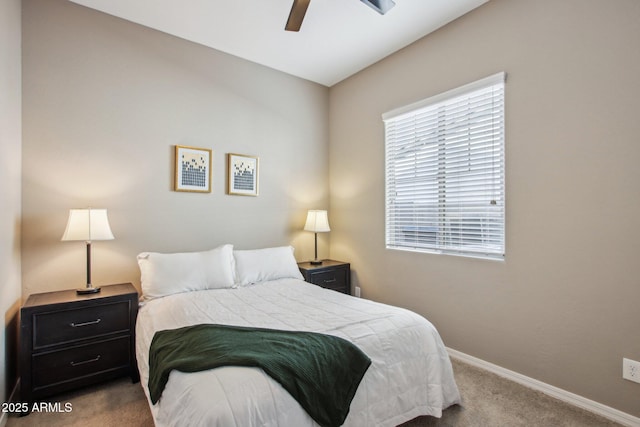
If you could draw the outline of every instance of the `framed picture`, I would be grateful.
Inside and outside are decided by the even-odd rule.
[[[212,157],[212,150],[208,149],[180,146],[175,146],[175,172],[174,191],[197,192],[211,192],[211,179],[212,173],[211,169]]]
[[[228,165],[227,194],[233,195],[258,196],[258,167],[259,161],[258,157],[229,153],[227,155]]]

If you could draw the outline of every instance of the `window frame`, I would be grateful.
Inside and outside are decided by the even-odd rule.
[[[506,244],[505,173],[505,93],[506,73],[501,72],[485,78],[388,112],[382,115],[385,128],[385,245],[387,249],[454,255],[504,261]],[[449,119],[438,118],[440,114],[447,115],[448,108],[453,108],[457,115],[465,101],[470,105],[473,98],[492,101],[490,109],[484,104],[473,104],[475,108],[459,114],[467,121],[461,125]],[[463,204],[470,199],[466,194],[455,197],[456,193],[468,188],[478,183],[479,190],[474,190],[473,195],[484,197],[490,192],[489,208],[476,205],[473,209]],[[450,154],[467,141],[469,148],[469,172],[446,172],[454,169],[452,158],[459,162],[460,153]],[[480,121],[475,118],[479,111],[485,122],[482,129],[489,128],[489,137],[473,135],[472,129]],[[456,244],[452,225],[456,212],[452,200],[456,200],[460,218]],[[428,123],[434,131],[428,137],[419,132],[427,121],[427,117],[438,124]],[[476,167],[480,172],[464,184],[465,176],[475,175],[471,167]],[[399,199],[403,198],[411,206],[403,208]],[[466,126],[469,136],[460,138]],[[409,183],[400,185],[399,175]],[[429,161],[425,160],[427,150],[431,151]],[[415,161],[407,160],[412,153]],[[492,124],[485,124],[488,116]],[[422,193],[430,190],[429,197]],[[467,208],[472,214],[465,214]],[[411,119],[415,122],[412,129]]]

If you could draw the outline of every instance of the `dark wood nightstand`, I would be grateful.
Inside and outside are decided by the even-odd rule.
[[[97,294],[78,295],[75,290],[71,290],[34,294],[29,297],[21,309],[20,346],[21,401],[30,404],[36,399],[129,374],[134,382],[140,381],[135,356],[135,325],[138,308],[138,293],[131,283],[104,286]]]
[[[322,265],[314,265],[309,262],[302,262],[297,264],[306,282],[308,282],[329,289],[335,290],[347,294],[351,294],[351,285],[350,264],[344,262],[332,260],[323,260]]]

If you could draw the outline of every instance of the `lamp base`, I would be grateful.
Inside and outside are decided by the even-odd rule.
[[[88,294],[100,293],[101,289],[100,287],[95,287],[91,286],[89,287],[76,289],[76,293],[79,295]]]
[[[323,263],[323,261],[321,260],[314,260],[310,261],[310,264],[313,265],[322,265]]]

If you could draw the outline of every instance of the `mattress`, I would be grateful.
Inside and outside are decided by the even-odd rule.
[[[141,305],[136,326],[136,351],[142,384],[148,400],[148,354],[150,343],[156,331],[206,323],[319,332],[347,339],[359,347],[373,361],[356,391],[344,426],[395,426],[421,415],[440,417],[444,408],[459,402],[460,398],[447,352],[435,327],[426,319],[411,311],[346,295],[295,279],[281,279],[238,288],[206,290],[181,293],[151,300]],[[281,386],[258,368],[228,366],[195,373],[172,372],[160,400],[155,405],[149,404],[156,426],[218,426],[222,427],[273,426],[317,426],[315,422]]]

